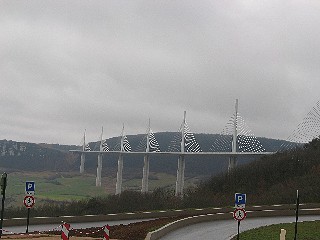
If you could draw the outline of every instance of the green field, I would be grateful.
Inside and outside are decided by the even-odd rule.
[[[78,200],[98,196],[105,196],[108,194],[114,194],[116,179],[114,178],[102,177],[102,187],[95,187],[95,174],[81,174],[74,172],[67,172],[63,173],[53,172],[13,172],[8,174],[8,182],[6,192],[6,206],[23,206],[23,199],[25,195],[25,181],[34,181],[36,186],[35,193],[36,205],[44,201],[65,201]],[[150,174],[149,183],[149,189],[152,190],[159,187],[174,188],[176,177],[165,173],[155,173]],[[123,190],[135,190],[139,191],[141,188],[141,179],[133,178],[131,179],[123,179]],[[190,186],[199,181],[198,179],[191,178],[186,180],[186,186]]]
[[[6,204],[17,206],[21,205],[25,194],[25,181],[34,181],[36,185],[35,194],[35,198],[37,203],[47,200],[64,201],[77,200],[93,196],[98,196],[105,195],[106,193],[103,187],[99,188],[95,187],[95,176],[87,174],[83,175],[72,173],[62,173],[40,172],[36,173],[22,172],[14,172],[8,174],[8,182],[6,192]]]
[[[240,233],[240,239],[243,240],[279,240],[281,228],[286,230],[286,239],[290,239],[290,240],[294,239],[294,233],[295,223],[289,223],[287,224],[280,224],[267,226],[249,230],[242,233]],[[309,222],[304,222],[298,223],[298,232],[297,239],[302,240],[320,240],[320,221],[311,221]],[[236,240],[237,238],[235,237],[231,240]]]

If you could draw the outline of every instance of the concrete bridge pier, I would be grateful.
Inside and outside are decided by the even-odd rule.
[[[178,161],[177,178],[176,183],[176,187],[175,196],[179,197],[183,197],[184,180],[185,170],[185,160],[184,155],[179,155]],[[186,120],[186,111],[184,111],[184,115],[183,122],[181,128],[181,140],[180,145],[181,149],[181,153],[184,153],[185,151],[185,139],[186,125],[187,127]]]
[[[100,145],[99,149],[100,153],[98,154],[97,165],[97,170],[96,181],[96,185],[97,187],[101,187],[102,183],[101,185],[102,177],[101,178],[102,174],[102,166],[103,152],[102,154],[103,150],[103,126],[102,129],[100,137]]]
[[[117,195],[121,194],[122,188],[122,182],[123,178],[122,180],[123,170],[123,155],[121,154],[119,155],[118,164],[117,178],[116,185],[116,190],[115,194]]]
[[[81,152],[80,172],[81,174],[84,173],[85,156],[85,153],[84,153],[86,149],[86,129],[84,132],[83,139],[82,154]]]
[[[85,159],[85,153],[83,153],[85,152],[81,153],[81,159],[80,168],[80,172],[81,174],[84,173],[84,169]]]
[[[149,170],[149,155],[147,154],[145,154],[144,157],[143,175],[142,182],[142,187],[141,192],[143,193],[148,192],[148,186]]]
[[[176,187],[175,196],[179,197],[183,197],[184,180],[185,170],[185,160],[183,155],[180,155],[178,159],[178,165],[177,174]]]
[[[233,156],[229,157],[228,174],[229,173],[231,173],[235,168],[237,164],[237,158],[234,156]]]
[[[97,169],[96,184],[97,187],[101,187],[102,183],[101,185],[102,178],[101,175],[102,177],[102,162],[103,154],[98,154]]]

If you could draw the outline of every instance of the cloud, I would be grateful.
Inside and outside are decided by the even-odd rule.
[[[119,135],[124,122],[128,134],[144,133],[150,117],[154,131],[177,131],[186,109],[190,128],[195,132],[220,133],[233,112],[235,98],[240,99],[240,112],[256,135],[286,139],[318,99],[320,49],[318,45],[320,35],[317,29],[320,21],[319,4],[315,1],[302,2],[296,1],[200,1],[147,1],[143,0],[129,1],[21,1],[3,0],[0,7],[0,71],[1,75],[0,106],[2,111],[0,133],[3,138],[21,141],[78,144],[85,128],[91,141],[98,139],[103,124],[107,138]]]

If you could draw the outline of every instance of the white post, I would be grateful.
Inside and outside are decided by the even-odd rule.
[[[183,197],[184,178],[185,166],[185,162],[184,155],[180,155],[178,159],[178,165],[177,174],[176,187],[175,196]],[[184,111],[184,117],[181,132],[181,153],[184,153],[185,151],[185,135],[186,117],[186,111]]]
[[[102,179],[101,174],[102,176],[102,163],[103,155],[104,154],[100,153],[98,155],[97,165],[97,169],[96,184],[97,187],[101,187],[101,183]],[[102,129],[100,140],[100,147],[99,151],[102,152],[103,150],[102,144],[103,142],[102,137],[103,139],[103,126]]]
[[[238,99],[236,99],[235,108],[235,112],[233,126],[233,131],[232,148],[232,153],[236,153],[237,151],[237,134],[238,136],[237,129],[237,125],[238,107]],[[237,161],[236,156],[231,156],[229,159],[228,173],[229,172],[231,172],[236,166]]]
[[[85,152],[86,141],[85,140],[86,130],[84,133],[83,140],[83,144],[81,156],[80,168],[80,172],[81,174],[84,173],[85,156],[85,155],[84,151]]]
[[[119,154],[118,165],[117,177],[116,188],[116,195],[120,194],[122,190],[122,186],[123,164],[123,156],[121,153]],[[123,124],[121,140],[120,145],[120,152],[122,152],[124,151],[124,124]]]
[[[143,176],[142,181],[142,187],[141,192],[148,192],[148,187],[149,169],[149,157],[148,153],[150,152],[150,139],[151,129],[150,124],[150,120],[149,118],[148,130],[147,137],[146,150],[146,154],[144,156]]]
[[[280,240],[286,240],[286,230],[285,229],[281,229],[280,238]]]

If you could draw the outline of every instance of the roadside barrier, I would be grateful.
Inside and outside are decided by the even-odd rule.
[[[35,231],[31,233],[16,233],[9,231],[5,229],[2,229],[3,234],[9,235],[13,235],[26,236],[26,235],[30,236],[34,236],[44,234],[57,235],[61,235],[61,239],[64,240],[68,240],[70,236],[84,236],[93,235],[97,236],[99,235],[101,236],[103,240],[110,240],[110,227],[108,224],[102,227],[98,227],[92,228],[88,231],[88,229],[76,229],[72,228],[70,224],[65,222],[54,228],[49,230]]]
[[[2,230],[3,233],[9,235],[22,235],[20,236],[27,235],[39,235],[45,233],[53,233],[57,231],[61,231],[59,230],[62,226],[62,224],[52,229],[48,230],[39,231],[35,231],[31,233],[25,234],[27,233],[17,233],[3,229]]]
[[[69,236],[70,224],[67,223],[63,223],[62,226],[61,239],[64,240],[68,240],[69,238]]]
[[[108,224],[104,226],[103,239],[104,240],[109,240],[110,238],[109,239],[110,233],[110,227]]]
[[[8,231],[4,229],[0,229],[1,230],[3,234],[12,234],[12,232],[10,231]]]

